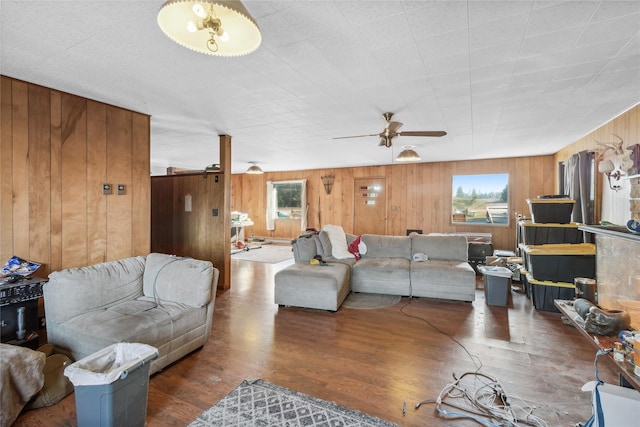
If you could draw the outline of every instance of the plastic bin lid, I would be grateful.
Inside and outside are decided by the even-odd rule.
[[[523,245],[522,248],[528,255],[596,255],[596,248],[595,244],[589,243],[569,244],[571,243],[564,243],[560,244],[530,245]]]
[[[530,204],[569,204],[567,203],[574,204],[576,200],[564,198],[549,198],[547,199],[526,199],[527,203]]]
[[[530,284],[534,284],[544,286],[550,286],[568,288],[575,288],[575,285],[572,283],[564,282],[542,281],[534,279],[531,273],[527,272],[526,275],[527,280]]]
[[[505,277],[510,278],[513,274],[511,270],[505,267],[495,266],[490,267],[484,266],[479,266],[478,268],[483,274],[492,276]]]
[[[525,227],[547,227],[551,228],[555,227],[560,228],[577,228],[583,224],[573,222],[564,224],[560,223],[538,223],[528,222],[522,221],[520,224]]]

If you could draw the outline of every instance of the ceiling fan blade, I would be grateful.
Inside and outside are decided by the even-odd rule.
[[[392,121],[387,124],[386,129],[387,129],[392,133],[396,133],[399,128],[403,126],[403,123],[394,121]]]
[[[382,135],[380,135],[380,139],[379,146],[383,146],[388,148],[391,147],[393,137]]]
[[[340,139],[355,138],[366,137],[375,136],[379,136],[379,134],[369,134],[365,135],[360,135],[350,136],[336,137],[331,138],[333,139]]]
[[[441,137],[446,135],[448,134],[444,131],[406,131],[402,132],[398,132],[398,135],[403,136],[413,136],[434,137]]]

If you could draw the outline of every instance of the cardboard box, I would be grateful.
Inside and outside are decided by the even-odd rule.
[[[600,405],[604,418],[604,424],[601,424],[599,418],[595,417],[594,427],[615,426],[637,426],[640,422],[640,392],[634,389],[622,387],[605,383],[598,386],[598,391],[600,399]],[[582,387],[582,391],[588,391],[592,393],[592,403],[595,414],[597,411],[597,406],[594,390],[597,383],[595,380],[587,383]]]

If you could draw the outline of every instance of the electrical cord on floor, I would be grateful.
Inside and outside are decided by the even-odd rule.
[[[424,400],[415,405],[417,410],[422,404],[435,403],[437,412],[440,417],[448,419],[471,419],[483,425],[491,427],[516,427],[522,423],[536,427],[547,427],[546,423],[540,418],[532,414],[532,409],[522,399],[513,396],[509,397],[497,380],[490,376],[479,372],[466,372],[458,378],[454,376],[454,381],[444,387],[436,399]],[[467,406],[459,405],[448,400],[462,399]],[[446,410],[443,406],[448,406],[456,409],[457,411]],[[463,381],[468,376],[472,377],[470,381]]]
[[[483,367],[481,359],[477,356],[472,355],[469,351],[460,341],[450,334],[442,330],[436,326],[428,320],[422,317],[407,313],[405,309],[412,301],[414,297],[410,296],[408,301],[400,307],[400,312],[404,315],[410,318],[416,319],[424,322],[437,332],[447,337],[454,342],[460,347],[464,350],[469,357],[476,368],[476,372],[480,370]]]
[[[437,412],[440,417],[448,419],[471,419],[483,425],[490,427],[516,427],[522,423],[536,427],[547,427],[546,422],[532,413],[533,409],[520,398],[516,396],[508,396],[499,382],[491,376],[479,372],[483,365],[479,357],[471,354],[467,348],[456,338],[442,330],[426,319],[406,312],[405,308],[412,302],[414,297],[410,296],[408,301],[400,307],[400,312],[407,317],[423,321],[440,334],[445,335],[463,349],[476,367],[475,371],[462,374],[459,378],[453,373],[454,382],[446,385],[436,399],[426,399],[416,404],[414,409],[418,410],[422,404],[435,403]],[[469,375],[474,377],[474,390],[468,391],[461,383],[464,378]],[[467,407],[447,401],[462,397],[467,404]],[[448,406],[458,411],[444,410],[443,406]]]

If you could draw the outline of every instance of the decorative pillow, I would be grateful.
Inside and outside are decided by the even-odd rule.
[[[359,239],[360,241],[358,245],[358,251],[360,255],[365,255],[367,252],[367,247],[365,243],[358,237],[358,241]]]
[[[354,255],[356,260],[360,260],[359,244],[361,243],[361,239],[359,235],[355,240],[354,239],[350,245],[349,243],[348,250],[348,251]]]
[[[346,238],[346,234],[341,226],[333,225],[325,225],[323,229],[327,234],[329,238],[332,248],[332,256],[337,259],[345,259],[354,258],[353,254],[349,252]]]

